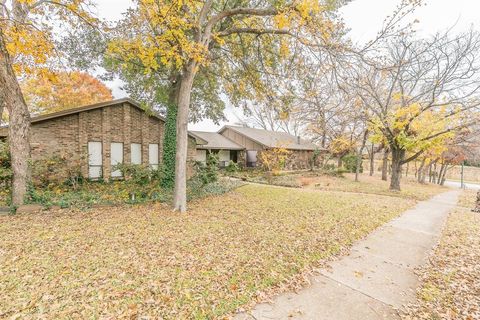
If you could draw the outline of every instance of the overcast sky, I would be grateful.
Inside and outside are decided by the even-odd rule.
[[[420,35],[428,35],[455,26],[454,30],[459,31],[468,30],[472,25],[475,30],[480,30],[480,0],[425,0],[425,6],[417,10],[412,16],[411,20],[418,19],[419,23],[415,26]],[[374,37],[381,27],[384,20],[395,8],[401,0],[355,0],[340,10],[348,29],[351,29],[350,35],[354,41],[363,42]],[[122,18],[122,13],[132,5],[132,0],[97,0],[97,8],[99,16],[108,20],[117,20]],[[194,130],[215,131],[221,127],[215,125],[210,121],[205,121],[196,124],[192,124],[188,127]],[[242,117],[242,111],[228,107],[225,113],[230,123],[238,122],[237,117]],[[113,91],[115,98],[124,97],[126,94],[122,92],[119,88],[120,83],[117,81],[107,83]]]

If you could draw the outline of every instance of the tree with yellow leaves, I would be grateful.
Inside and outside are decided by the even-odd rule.
[[[266,1],[180,0],[136,0],[136,7],[129,12],[121,24],[128,27],[129,33],[115,38],[109,43],[107,54],[112,58],[124,64],[141,65],[146,75],[160,71],[171,84],[169,93],[170,101],[177,109],[177,124],[176,167],[174,209],[182,212],[186,211],[186,187],[187,127],[194,84],[197,75],[201,69],[214,67],[216,77],[231,77],[223,86],[225,93],[241,92],[245,94],[255,94],[246,90],[245,82],[236,76],[238,71],[255,79],[259,79],[255,66],[248,58],[260,52],[266,53],[273,63],[275,58],[288,53],[288,41],[299,41],[306,45],[320,45],[320,38],[327,42],[334,25],[328,17],[328,12],[334,9],[336,1],[302,0],[289,2],[272,0]]]
[[[74,71],[72,72],[59,72],[53,77],[47,77],[37,76],[29,78],[21,82],[21,89],[31,114],[36,115],[55,112],[75,107],[107,101],[113,99],[111,90],[102,82],[96,78],[86,73]]]
[[[366,57],[361,61],[350,63],[343,68],[341,77],[350,80],[344,89],[355,91],[369,111],[372,136],[375,142],[387,146],[391,154],[391,173],[390,190],[400,190],[400,180],[403,165],[416,159],[434,145],[441,144],[458,130],[471,125],[475,120],[467,115],[480,107],[480,61],[476,58],[480,50],[480,34],[472,31],[451,37],[448,33],[440,34],[428,39],[417,40],[406,34],[399,35],[381,45],[378,49],[383,54]]]
[[[60,58],[59,53],[55,45],[55,30],[70,27],[76,27],[82,23],[92,24],[96,21],[91,17],[88,8],[91,3],[87,0],[59,0],[55,1],[33,0],[0,0],[0,114],[3,114],[3,108],[7,108],[9,115],[9,132],[11,159],[13,173],[12,192],[12,204],[17,205],[23,204],[26,191],[29,172],[28,164],[30,156],[29,135],[29,112],[19,84],[19,79],[34,74],[45,76],[52,71],[53,57]]]

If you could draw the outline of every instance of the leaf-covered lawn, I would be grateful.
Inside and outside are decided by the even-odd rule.
[[[458,205],[466,208],[471,209],[475,208],[476,201],[477,197],[477,194],[478,190],[474,190],[468,189],[462,192],[459,197],[458,204]]]
[[[402,191],[398,192],[389,190],[389,181],[382,181],[379,176],[373,176],[373,177],[363,174],[360,177],[359,182],[354,182],[354,174],[346,174],[345,177],[333,177],[329,176],[309,177],[300,178],[301,185],[321,190],[329,190],[375,194],[385,195],[404,198],[409,198],[419,200],[426,200],[439,193],[448,191],[448,188],[433,184],[421,184],[415,181],[411,178],[402,177],[401,184]]]
[[[467,209],[459,207],[450,215],[439,245],[430,257],[430,263],[423,267],[419,272],[422,284],[418,292],[418,302],[408,308],[403,318],[408,320],[415,319],[480,319],[480,213],[474,213]]]
[[[316,266],[414,204],[414,200],[377,196],[248,185],[226,195],[205,198],[191,202],[188,215],[181,215],[160,204],[113,208],[100,208],[85,212],[67,212],[0,217],[0,317],[63,319],[87,319],[98,318],[111,319],[147,316],[154,318],[217,318],[233,312],[240,306],[252,303],[270,289],[293,282],[298,274]]]

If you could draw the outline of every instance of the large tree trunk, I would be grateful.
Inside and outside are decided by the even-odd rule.
[[[439,184],[440,186],[441,182],[443,176],[443,172],[445,169],[445,164],[442,163],[440,167],[440,169],[437,179],[437,184]]]
[[[185,68],[181,78],[179,86],[178,99],[176,138],[176,162],[175,166],[176,170],[175,175],[174,203],[173,201],[174,210],[177,210],[182,213],[187,211],[186,181],[187,177],[187,162],[188,140],[188,121],[191,96],[191,92],[195,75],[195,63],[189,63]]]
[[[442,185],[443,186],[446,180],[446,174],[449,168],[448,169],[448,164],[445,164],[445,168],[444,168],[440,183],[440,185]]]
[[[178,92],[178,84],[180,80],[179,73],[177,72],[173,72],[170,77],[170,88],[164,132],[162,162],[162,178],[160,182],[161,186],[167,189],[173,189],[175,180],[175,169],[176,147],[176,128],[177,114]]]
[[[392,162],[391,171],[390,190],[400,191],[401,190],[400,186],[402,167],[402,163],[404,159],[405,155],[405,150],[401,149],[397,149],[392,147]]]
[[[384,152],[382,163],[382,179],[383,181],[387,181],[388,179],[388,157],[389,153],[388,149],[385,149]]]
[[[2,31],[0,29],[0,101],[3,101],[9,113],[9,144],[11,156],[11,164],[13,173],[12,190],[12,204],[16,206],[23,204],[25,199],[25,195],[27,190],[27,183],[29,176],[29,170],[30,148],[29,137],[30,119],[29,112],[13,69],[11,59],[6,49],[5,43]]]

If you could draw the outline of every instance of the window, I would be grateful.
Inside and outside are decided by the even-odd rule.
[[[256,167],[257,163],[257,151],[255,150],[247,150],[246,155],[246,166],[249,167]]]
[[[142,148],[141,144],[136,143],[132,143],[131,146],[131,163],[134,164],[142,164]]]
[[[112,168],[118,164],[122,164],[123,162],[123,143],[111,143],[111,166]],[[122,175],[121,171],[119,170],[115,170],[111,172],[111,177],[121,177]]]
[[[225,167],[229,164],[230,158],[230,154],[229,150],[220,150],[217,155],[218,156],[219,166],[221,167]]]
[[[195,160],[199,162],[205,163],[207,158],[207,150],[197,149],[196,152],[196,156]]]
[[[159,161],[159,148],[158,144],[149,144],[149,164],[151,167],[151,168],[156,170],[158,169]]]
[[[88,175],[90,179],[98,179],[102,177],[102,143],[100,142],[88,142],[88,158],[89,170]]]

